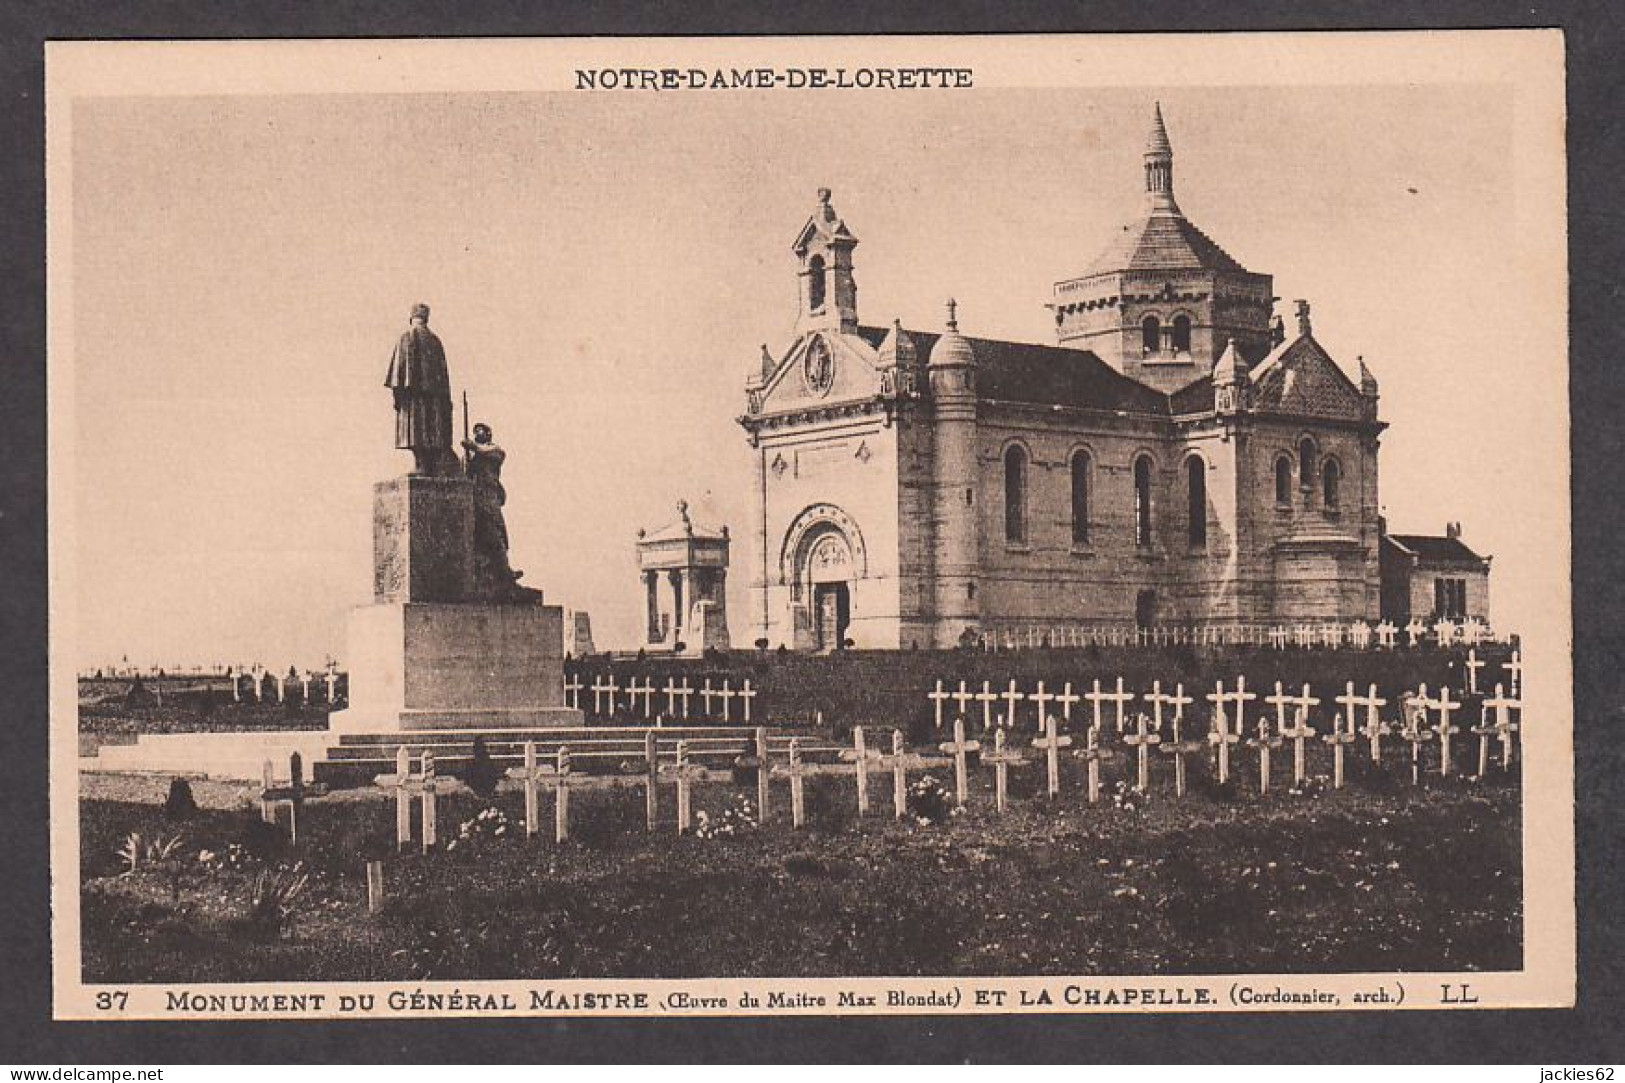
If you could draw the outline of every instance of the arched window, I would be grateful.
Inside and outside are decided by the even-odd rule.
[[[1142,342],[1144,353],[1157,353],[1160,349],[1160,323],[1157,317],[1153,315],[1147,315],[1142,322]]]
[[[1135,542],[1137,546],[1148,547],[1152,544],[1151,517],[1151,460],[1143,455],[1135,461],[1133,470],[1134,480],[1134,516]]]
[[[1027,490],[1027,461],[1024,449],[1018,445],[1012,445],[1006,450],[1004,458],[1005,535],[1008,543],[1024,543],[1027,539],[1026,516]]]
[[[826,274],[825,261],[821,255],[815,255],[808,261],[808,301],[809,311],[816,312],[824,307],[826,296]]]
[[[1285,505],[1291,503],[1293,466],[1291,458],[1284,454],[1277,458],[1275,465],[1275,499],[1277,504]]]
[[[1172,345],[1175,353],[1189,353],[1191,349],[1191,321],[1189,317],[1184,315],[1174,317],[1172,328]]]
[[[1335,511],[1339,508],[1340,498],[1340,466],[1335,459],[1328,458],[1322,468],[1323,504],[1328,511]]]
[[[1311,437],[1305,436],[1299,443],[1299,477],[1301,486],[1306,490],[1310,490],[1314,482],[1316,447],[1314,441]]]
[[[1187,461],[1188,533],[1189,544],[1193,547],[1205,547],[1207,538],[1207,523],[1205,463],[1199,456],[1192,455]]]
[[[1090,468],[1090,458],[1088,452],[1078,449],[1071,458],[1071,507],[1072,541],[1074,545],[1085,545],[1089,542]]]

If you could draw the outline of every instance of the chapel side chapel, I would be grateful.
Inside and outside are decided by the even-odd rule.
[[[1293,338],[1275,315],[1272,277],[1246,269],[1185,216],[1174,197],[1174,152],[1158,106],[1144,155],[1144,209],[1080,275],[1054,284],[1055,346],[988,339],[965,333],[952,300],[940,332],[861,323],[853,259],[858,237],[836,211],[827,188],[793,243],[801,285],[794,342],[777,356],[766,349],[747,383],[746,430],[756,459],[750,611],[755,636],[799,649],[953,647],[969,633],[1024,627],[1376,620],[1381,605],[1377,382],[1361,360],[1357,386],[1314,338],[1308,302],[1297,302]]]

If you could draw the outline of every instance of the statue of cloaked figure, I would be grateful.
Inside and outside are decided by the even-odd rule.
[[[441,340],[428,328],[429,306],[420,303],[413,307],[409,329],[400,338],[391,359],[385,385],[392,390],[396,415],[396,448],[412,450],[414,457],[414,474],[453,477],[458,473],[456,457],[452,449],[452,401],[445,353]]]
[[[507,497],[500,477],[506,452],[494,442],[492,429],[484,422],[473,426],[473,440],[462,440],[465,457],[464,467],[467,476],[474,484],[474,516],[473,531],[475,581],[480,592],[494,597],[517,600],[540,597],[540,592],[519,586],[517,581],[524,573],[511,568],[508,555],[508,536],[503,508]]]

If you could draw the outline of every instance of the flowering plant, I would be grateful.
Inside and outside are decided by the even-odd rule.
[[[459,826],[457,836],[447,843],[446,849],[450,851],[462,847],[477,851],[485,845],[507,835],[510,824],[506,815],[498,808],[488,807]]]
[[[731,804],[715,817],[702,809],[696,816],[695,837],[707,840],[734,836],[757,828],[759,824],[753,803],[742,794],[735,794]]]
[[[958,811],[947,789],[933,776],[928,774],[910,784],[906,793],[905,806],[908,814],[923,827],[943,822]]]

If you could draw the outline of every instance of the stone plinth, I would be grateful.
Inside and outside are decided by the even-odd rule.
[[[696,654],[708,650],[726,651],[730,649],[730,639],[725,609],[715,601],[705,600],[696,603],[692,610],[689,633],[692,638],[689,649]]]
[[[473,483],[464,478],[409,475],[374,485],[374,597],[376,602],[452,602],[469,597],[472,586],[473,516]]]
[[[563,706],[563,613],[561,607],[526,604],[398,602],[360,607],[351,612],[348,634],[350,708],[331,715],[330,729],[345,732],[384,732],[441,729],[513,729],[582,725],[583,713]]]

